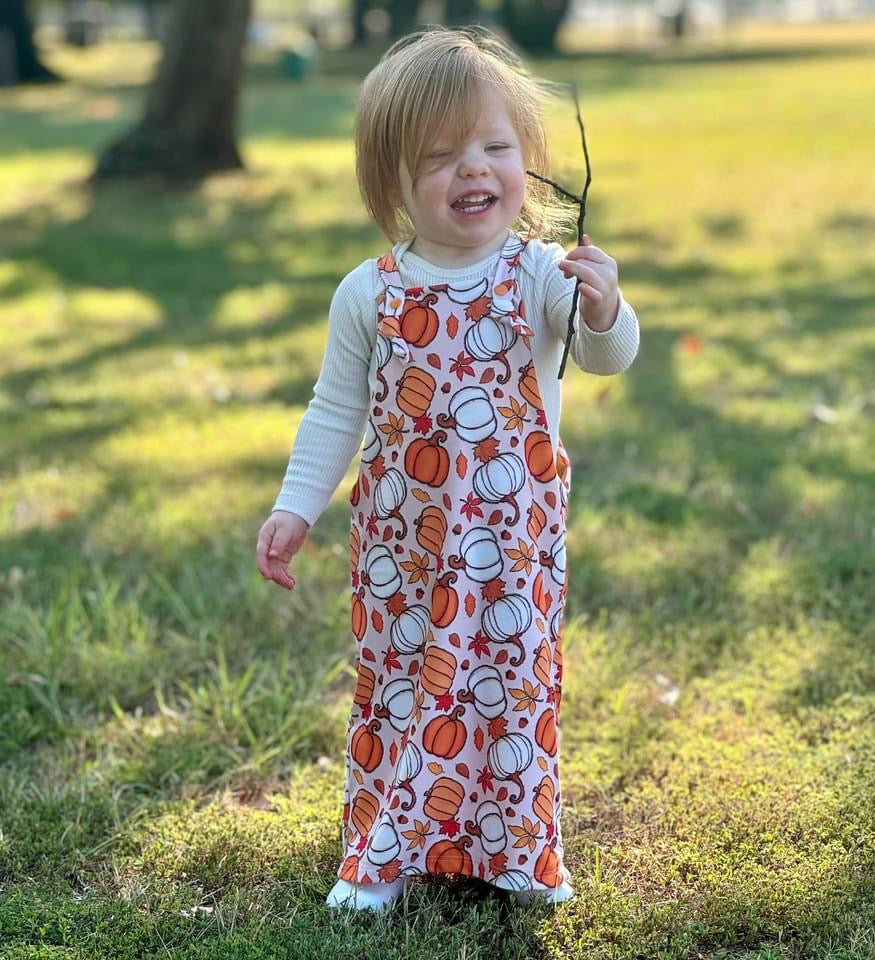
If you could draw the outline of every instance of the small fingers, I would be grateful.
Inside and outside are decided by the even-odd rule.
[[[597,289],[591,285],[581,281],[578,285],[581,295],[594,302],[595,303],[601,303],[604,299],[604,295]]]
[[[579,261],[574,261],[566,260],[560,262],[560,268],[566,277],[569,278],[575,274],[580,280],[590,282],[600,280],[598,272],[594,268]]]

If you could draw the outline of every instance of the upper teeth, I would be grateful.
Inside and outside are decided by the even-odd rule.
[[[489,199],[491,195],[483,193],[481,194],[474,194],[466,195],[459,199],[458,203],[459,202],[467,201],[468,202],[481,202],[485,201]]]

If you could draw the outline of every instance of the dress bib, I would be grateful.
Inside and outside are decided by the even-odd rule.
[[[359,885],[425,874],[462,874],[510,890],[550,889],[571,880],[563,858],[559,772],[562,620],[567,588],[565,526],[572,468],[561,440],[553,450],[531,351],[532,337],[516,277],[525,242],[510,230],[494,275],[459,288],[446,283],[405,289],[391,251],[377,261],[384,288],[377,301],[377,387],[372,395],[359,472],[350,494],[351,623],[357,646],[357,680],[348,728],[340,878]]]

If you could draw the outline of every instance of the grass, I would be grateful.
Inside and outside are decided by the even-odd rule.
[[[118,184],[93,194],[81,186],[98,148],[137,114],[155,50],[146,45],[51,53],[68,84],[0,92],[0,958],[461,958],[708,958],[859,960],[875,955],[875,500],[872,485],[875,272],[867,246],[875,221],[871,180],[874,23],[738,29],[727,40],[566,55],[535,65],[541,74],[580,82],[593,167],[587,230],[619,262],[621,288],[642,322],[642,348],[631,370],[616,379],[566,373],[561,431],[573,463],[563,717],[563,833],[579,898],[556,909],[513,910],[484,883],[443,878],[419,887],[392,917],[335,917],[323,905],[339,864],[344,735],[354,679],[348,627],[347,476],[292,565],[298,586],[291,595],[263,582],[254,565],[255,534],[271,507],[321,360],[329,299],[342,274],[386,247],[357,200],[350,137],[355,84],[368,63],[332,58],[306,88],[283,82],[267,64],[252,64],[243,99],[242,140],[249,173],[215,178],[193,193]],[[550,133],[560,181],[579,177],[577,134],[567,104],[550,110]]]

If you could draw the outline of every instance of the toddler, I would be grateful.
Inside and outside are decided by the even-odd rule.
[[[581,292],[570,354],[581,370],[604,376],[623,372],[638,354],[639,330],[635,312],[620,294],[616,261],[585,236],[570,252],[547,237],[576,219],[576,211],[554,198],[551,187],[525,173],[550,174],[541,107],[547,84],[534,78],[510,49],[484,28],[429,27],[392,45],[362,84],[355,123],[356,170],[364,205],[393,246],[379,258],[366,260],[342,279],[330,304],[327,348],[319,377],[297,434],[281,492],[258,537],[257,562],[262,575],[291,591],[296,582],[287,568],[361,447],[361,464],[350,494],[351,629],[355,637],[357,678],[347,733],[341,862],[327,905],[384,909],[419,875],[454,874],[479,878],[525,903],[538,896],[557,902],[574,895],[562,848],[560,777],[561,634],[567,586],[565,535],[572,466],[559,434],[559,369],[574,286]]]

